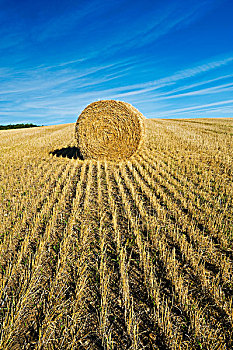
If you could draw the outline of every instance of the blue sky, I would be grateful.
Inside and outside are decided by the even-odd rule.
[[[81,112],[89,103],[102,99],[114,99],[129,102],[137,108],[148,118],[233,117],[233,0],[183,0],[179,1],[157,0],[108,0],[72,0],[22,1],[0,0],[0,124],[32,122],[38,124],[48,125],[75,122]]]

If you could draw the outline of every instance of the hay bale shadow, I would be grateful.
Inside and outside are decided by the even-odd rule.
[[[53,155],[53,156],[67,158],[71,159],[75,159],[84,160],[84,159],[80,152],[79,148],[75,147],[67,147],[65,148],[57,149],[49,153]]]

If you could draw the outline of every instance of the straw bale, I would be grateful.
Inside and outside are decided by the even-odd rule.
[[[79,117],[76,124],[75,133],[77,142],[80,152],[85,159],[94,158],[92,159],[120,160],[130,158],[142,145],[145,133],[145,127],[144,122],[145,118],[138,110],[128,103],[112,100],[103,100],[101,101],[93,102],[85,108]]]

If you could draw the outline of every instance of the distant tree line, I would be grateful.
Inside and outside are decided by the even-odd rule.
[[[4,125],[0,125],[0,130],[16,129],[23,128],[39,127],[39,125],[37,125],[30,123],[25,124],[21,123],[22,124],[14,124]]]

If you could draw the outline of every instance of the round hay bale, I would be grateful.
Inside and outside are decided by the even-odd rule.
[[[113,160],[120,160],[129,158],[139,149],[143,141],[145,130],[144,122],[145,118],[138,110],[128,103],[112,100],[104,100],[90,103],[80,115],[76,123],[75,134],[80,152],[85,160],[87,158]]]

